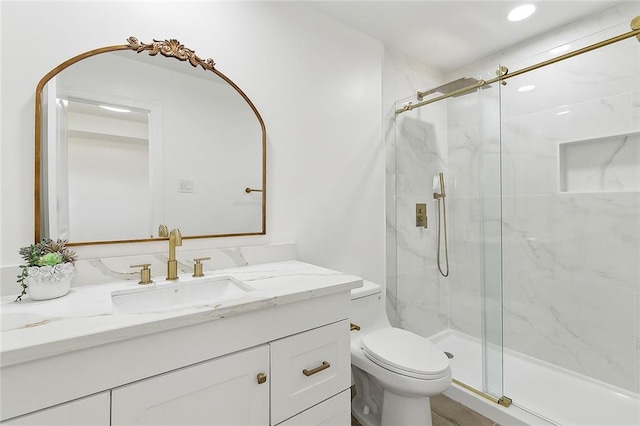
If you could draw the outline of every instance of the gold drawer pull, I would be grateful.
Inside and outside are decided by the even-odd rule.
[[[308,377],[317,373],[330,367],[330,363],[326,361],[323,361],[321,365],[311,370],[303,369],[302,372],[304,375]]]
[[[356,324],[352,323],[350,325],[350,331],[355,331],[353,330],[360,331],[361,329],[361,327]]]
[[[262,384],[266,382],[267,378],[266,374],[262,373],[259,373],[257,376],[257,380],[258,384]]]

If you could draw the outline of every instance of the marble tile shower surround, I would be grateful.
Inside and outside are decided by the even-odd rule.
[[[416,111],[413,116],[422,120],[408,132],[413,138],[413,153],[408,145],[398,156],[396,150],[396,142],[400,137],[396,132],[396,122],[399,118],[395,114],[395,110],[402,102],[416,102],[415,93],[445,83],[442,73],[385,45],[383,81],[383,101],[385,117],[385,132],[384,136],[385,150],[386,242],[386,260],[387,274],[386,279],[387,313],[392,324],[398,326],[400,320],[397,309],[397,295],[398,283],[405,283],[407,276],[399,277],[412,264],[420,268],[433,264],[433,259],[421,258],[420,254],[415,255],[416,244],[420,244],[420,235],[424,238],[424,231],[431,232],[431,230],[418,231],[403,224],[399,233],[397,217],[410,218],[409,222],[415,224],[415,202],[423,202],[429,203],[429,220],[433,221],[434,208],[431,199],[431,176],[428,177],[428,185],[423,182],[416,186],[401,177],[396,179],[396,171],[417,155],[422,156],[424,161],[430,147],[418,142],[420,138],[436,129],[440,132],[446,131],[445,126],[433,123],[444,123],[446,110],[443,106],[438,106],[428,111]],[[446,134],[432,133],[430,138],[444,140]],[[408,262],[401,260],[402,265],[398,269],[398,260],[405,257],[404,253],[408,253]],[[401,212],[396,205],[398,199],[404,207]],[[408,196],[421,201],[415,201],[412,208]],[[440,329],[442,321],[438,319],[436,328]],[[430,285],[438,285],[435,279]],[[402,97],[406,98],[395,103]]]
[[[396,120],[396,172],[395,180],[397,191],[395,218],[396,264],[397,276],[393,279],[397,294],[391,296],[395,304],[389,303],[403,328],[427,336],[446,328],[473,330],[474,335],[480,335],[483,322],[481,304],[477,303],[482,292],[482,259],[481,255],[483,206],[478,197],[482,192],[499,192],[499,186],[482,185],[483,180],[493,183],[494,175],[478,179],[483,163],[495,163],[499,153],[496,142],[483,145],[482,140],[498,141],[499,127],[494,124],[499,115],[498,92],[495,85],[477,93],[454,98],[447,102],[433,104],[398,116]],[[442,170],[445,174],[449,241],[457,239],[464,242],[457,247],[449,245],[449,262],[453,273],[447,278],[441,277],[437,269],[437,203],[432,199],[433,179]],[[418,201],[428,204],[429,228],[416,228],[414,223],[415,205]],[[458,132],[446,122],[459,118],[474,126]],[[451,108],[452,103],[465,112],[455,115],[448,113],[446,119],[436,119],[443,108]],[[398,107],[408,101],[416,101],[414,97],[397,101]],[[453,320],[452,313],[460,319],[460,324]],[[469,204],[470,195],[476,198]],[[482,110],[481,105],[491,105]]]
[[[504,236],[504,273],[505,345],[515,350],[629,390],[637,391],[635,364],[637,355],[634,346],[639,316],[634,306],[634,295],[639,291],[638,262],[640,255],[640,222],[638,218],[640,199],[638,192],[621,193],[550,195],[511,197],[504,198],[503,232]]]
[[[602,158],[592,178],[609,182],[602,190],[589,193],[559,193],[559,144],[639,131],[638,85],[640,80],[636,61],[628,59],[639,57],[637,43],[622,43],[511,79],[502,89],[501,119],[502,189],[502,219],[499,209],[492,209],[492,195],[484,193],[485,181],[480,188],[468,186],[455,191],[471,205],[481,204],[481,217],[467,206],[461,212],[453,232],[452,251],[460,263],[470,263],[478,259],[463,228],[472,226],[483,239],[480,257],[484,259],[486,276],[486,247],[492,243],[486,232],[493,224],[503,222],[496,236],[502,231],[504,296],[504,342],[506,347],[631,391],[639,392],[637,343],[640,314],[632,301],[640,289],[638,262],[640,255],[639,195],[636,188],[620,186],[612,192],[615,168],[629,160],[638,162],[634,136]],[[466,115],[473,106],[472,100],[449,104],[449,174],[469,172],[467,183],[473,181],[474,174],[489,167],[473,155],[454,155],[462,141],[471,144],[478,125]],[[478,293],[479,278],[471,273],[463,283],[450,289],[451,307],[449,312],[451,328],[473,335],[479,331],[473,320],[479,317],[477,310],[454,309],[455,301]],[[548,58],[545,51],[511,68],[515,69]],[[565,41],[559,36],[536,44],[561,45]],[[536,85],[536,90],[519,93],[516,89],[526,84]],[[580,41],[583,46],[602,39],[602,33],[585,40]],[[489,148],[490,141],[481,141],[483,153],[500,147]],[[615,35],[628,29],[613,28],[604,32]],[[571,113],[555,115],[568,109]]]
[[[429,117],[429,107],[425,107],[419,115],[414,111],[396,117],[396,179],[397,250],[396,257],[398,273],[401,273],[427,267],[435,264],[435,246],[436,204],[433,199],[433,179],[440,172],[446,172],[446,137],[441,127]],[[415,226],[415,203],[426,203],[429,220],[429,228],[419,228]]]
[[[565,143],[560,145],[559,156],[559,186],[560,192],[597,192],[602,191],[611,192],[640,191],[640,132],[606,138],[600,138],[574,143]]]
[[[433,198],[433,178],[440,172],[446,172],[446,135],[440,121],[434,118],[443,105],[434,105],[400,115],[396,118],[396,145],[395,149],[396,167],[396,280],[396,303],[398,323],[401,327],[424,336],[440,331],[448,326],[448,289],[437,271],[436,246],[437,205]],[[427,203],[428,228],[415,227],[415,207],[416,203]]]
[[[640,317],[632,302],[640,287],[640,272],[637,267],[640,256],[640,198],[637,189],[639,162],[637,138],[639,110],[636,103],[640,82],[640,70],[634,58],[640,58],[637,42],[630,40],[510,80],[503,90],[502,127],[503,155],[503,210],[505,346],[548,362],[632,391],[640,391],[636,368],[638,355],[635,347]],[[599,148],[588,153],[590,170],[580,172],[601,185],[586,193],[559,192],[563,172],[559,145],[568,142],[577,144],[606,136],[628,134],[606,152]],[[617,171],[631,166],[631,181],[617,179]],[[525,84],[536,85],[532,92],[517,92],[516,88]]]
[[[562,107],[557,107],[535,114],[510,119],[503,122],[502,131],[503,143],[503,171],[506,178],[503,182],[503,192],[505,196],[522,195],[534,195],[556,193],[560,188],[560,174],[559,144],[568,142],[573,143],[610,136],[631,134],[635,131],[632,127],[632,114],[638,115],[638,111],[633,112],[631,100],[633,95],[638,95],[634,92]],[[632,158],[637,158],[637,138],[628,138],[615,150],[599,158],[600,164],[592,172],[596,180],[606,182],[608,191],[615,185],[617,191],[636,190],[633,186],[626,188],[621,181],[616,186],[615,169]],[[570,113],[560,115],[556,113],[571,110]],[[527,173],[521,173],[524,167]]]
[[[477,337],[484,331],[494,339],[501,339],[500,330],[483,325],[483,296],[495,315],[500,306],[495,294],[485,290],[484,285],[504,279],[504,326],[506,347],[631,391],[640,392],[640,272],[637,267],[640,256],[639,193],[632,187],[583,194],[559,193],[559,144],[635,132],[640,129],[640,77],[638,69],[638,43],[631,40],[509,80],[507,86],[494,87],[446,101],[446,126],[445,159],[448,182],[449,243],[452,274],[444,283],[434,267],[435,234],[421,239],[401,212],[411,213],[412,200],[399,200],[395,220],[397,244],[397,267],[395,307],[401,326],[424,335],[444,326]],[[514,70],[551,58],[548,50],[570,42],[572,50],[627,31],[629,20],[640,13],[640,3],[627,2],[450,73],[446,81],[465,76],[492,78],[499,62]],[[405,154],[407,165],[396,158],[397,177],[405,188],[419,186],[424,176],[417,159]],[[614,152],[600,163],[600,178],[608,179],[613,168],[604,167],[638,154],[635,142],[627,143],[615,157]],[[537,90],[522,93],[516,90],[527,83],[535,85]],[[406,170],[416,170],[415,182]],[[504,271],[500,265],[501,250],[504,254]],[[555,115],[570,108],[571,113]],[[405,131],[409,137],[418,133]]]
[[[442,280],[438,279],[438,270],[436,265],[397,274],[397,306],[399,327],[422,336],[430,336],[447,328],[449,323],[448,310],[450,297],[448,287]]]

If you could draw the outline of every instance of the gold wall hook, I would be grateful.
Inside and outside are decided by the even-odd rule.
[[[261,189],[253,189],[249,187],[246,187],[245,190],[246,193],[257,192],[263,192],[263,190]]]

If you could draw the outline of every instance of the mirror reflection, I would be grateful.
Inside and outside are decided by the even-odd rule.
[[[131,45],[87,57],[70,65],[48,79],[37,96],[40,100],[40,140],[37,144],[41,165],[37,203],[39,207],[35,238],[64,238],[74,244],[133,241],[157,238],[160,225],[181,229],[184,238],[264,234],[264,155],[265,135],[263,122],[254,106],[239,88],[215,69],[191,65],[201,60],[187,49],[166,53],[161,49],[183,47],[179,44],[155,46],[148,45],[151,52],[157,47],[165,57],[132,50]],[[186,51],[185,60],[175,59]]]

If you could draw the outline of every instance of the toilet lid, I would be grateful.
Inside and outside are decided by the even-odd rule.
[[[430,379],[441,377],[446,374],[449,368],[449,361],[443,350],[442,350],[426,339],[403,329],[390,327],[379,330],[368,335],[363,338],[361,344],[363,351],[368,358],[382,367],[402,374],[419,378]]]

